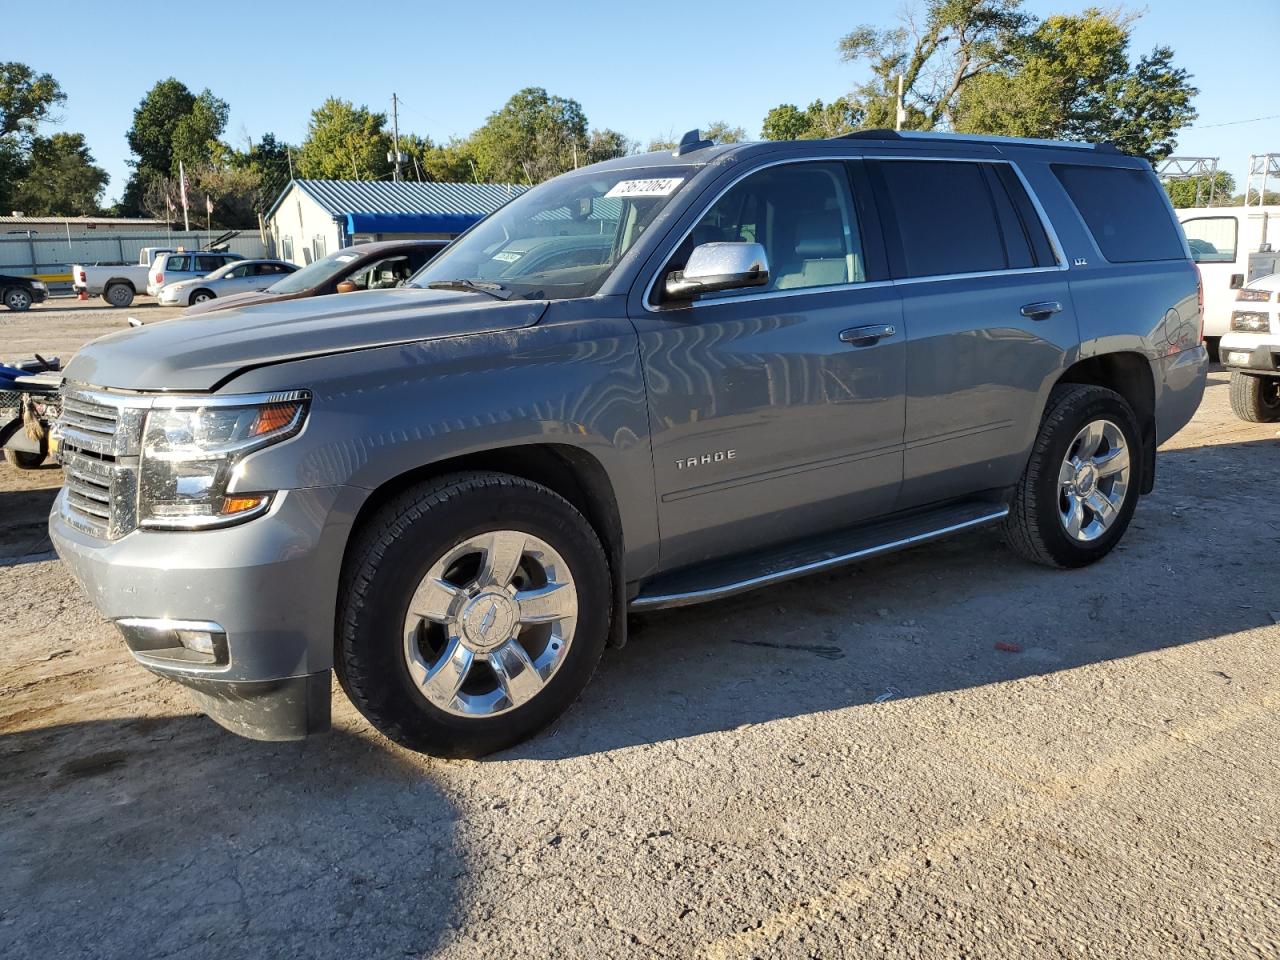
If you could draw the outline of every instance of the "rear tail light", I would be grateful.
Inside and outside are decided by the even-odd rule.
[[[86,283],[87,278],[86,277],[86,271],[81,270],[79,273],[79,283]]]
[[[157,273],[155,279],[156,286],[163,283],[164,276],[163,273]]]

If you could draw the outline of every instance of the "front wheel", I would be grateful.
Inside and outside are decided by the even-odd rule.
[[[357,709],[386,736],[411,749],[447,757],[478,757],[526,739],[562,713],[585,687],[604,649],[612,610],[611,583],[604,551],[593,529],[574,507],[546,487],[506,474],[460,472],[414,488],[384,506],[362,529],[344,572],[343,601],[339,614],[338,678]]]
[[[206,290],[199,290],[192,294],[189,301],[189,305],[194,305],[204,303],[214,298],[213,294]]]
[[[1020,479],[1004,527],[1006,542],[1021,557],[1045,565],[1067,568],[1081,567],[1101,559],[1117,544],[1131,520],[1140,487],[1141,442],[1136,417],[1125,399],[1110,389],[1092,385],[1064,384],[1052,390],[1030,458]]]
[[[1229,396],[1233,412],[1239,419],[1249,422],[1274,422],[1280,419],[1280,377],[1266,376],[1259,376],[1233,371],[1230,376]]]
[[[22,312],[28,310],[32,304],[32,297],[27,291],[21,288],[11,288],[4,293],[4,303],[9,310],[16,312]]]

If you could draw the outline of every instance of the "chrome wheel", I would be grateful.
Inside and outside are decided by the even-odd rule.
[[[573,640],[578,609],[576,587],[565,560],[549,544],[534,535],[511,530],[499,530],[474,536],[458,543],[433,564],[411,598],[404,622],[404,656],[411,678],[429,702],[452,715],[488,718],[514,709],[534,698],[561,666]]]
[[[1120,514],[1129,484],[1131,470],[1130,455],[1123,433],[1111,420],[1096,420],[1087,424],[1077,433],[1060,468],[1059,481],[1059,511],[1061,521],[1068,535],[1081,542],[1092,542],[1105,533]]]
[[[25,311],[31,306],[31,297],[23,290],[13,290],[8,295],[6,299],[6,304],[12,311]]]

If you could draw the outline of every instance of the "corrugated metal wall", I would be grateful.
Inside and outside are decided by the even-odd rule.
[[[72,233],[69,240],[66,236],[0,236],[0,273],[23,275],[54,275],[69,274],[71,264],[116,263],[136,263],[142,247],[183,247],[195,250],[220,235],[221,231],[190,231],[192,232],[124,233],[105,235],[88,235]],[[247,257],[262,257],[268,254],[257,230],[243,232],[229,242],[229,250]]]

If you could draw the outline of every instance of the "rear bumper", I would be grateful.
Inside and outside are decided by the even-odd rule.
[[[1162,444],[1189,423],[1199,406],[1203,396],[1209,364],[1206,348],[1202,345],[1153,361],[1153,376],[1157,389],[1155,416],[1157,445]]]
[[[55,501],[48,525],[57,553],[98,610],[118,626],[134,659],[152,672],[187,686],[200,709],[233,732],[256,739],[295,739],[327,729],[338,577],[350,521],[346,500],[350,487],[289,490],[263,517],[226,529],[189,532],[137,530],[115,541],[103,541],[71,527],[60,515],[62,492]],[[183,637],[202,626],[213,639],[187,646]]]

